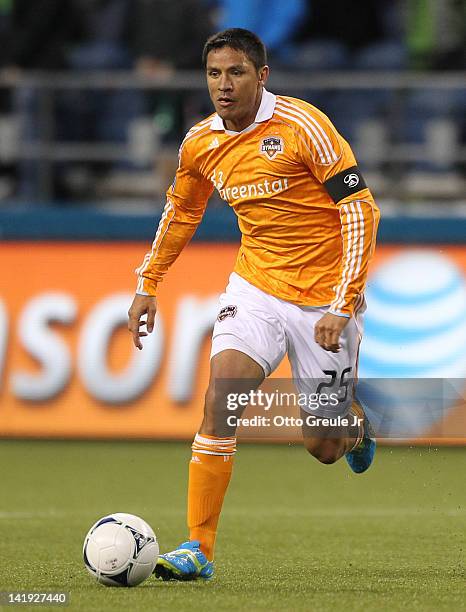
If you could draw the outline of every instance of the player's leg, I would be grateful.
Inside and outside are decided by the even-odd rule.
[[[199,431],[196,435],[192,447],[192,456],[189,469],[188,506],[188,523],[190,540],[199,541],[201,549],[209,560],[213,560],[217,527],[224,498],[231,477],[236,449],[236,426],[228,422],[232,414],[228,407],[228,398],[257,389],[265,377],[264,369],[248,355],[237,350],[227,349],[214,356],[211,361],[211,369],[209,386],[205,396],[204,418]],[[243,409],[234,413],[235,419],[241,416]]]
[[[283,322],[277,309],[278,301],[256,288],[236,274],[232,274],[226,292],[221,296],[219,312],[213,333],[211,367],[209,385],[206,393],[203,422],[193,444],[193,455],[190,466],[188,501],[188,523],[191,539],[200,540],[202,549],[211,561],[213,557],[216,530],[224,496],[231,476],[236,445],[236,427],[229,423],[229,417],[241,417],[242,410],[229,411],[228,398],[257,389],[261,383],[277,366],[285,354],[286,346]]]
[[[362,328],[361,313],[351,319],[343,330],[340,340],[341,348],[338,353],[327,352],[314,341],[314,326],[324,313],[326,309],[318,308],[299,308],[291,305],[288,320],[287,334],[289,345],[289,355],[294,378],[300,391],[315,400],[311,409],[308,405],[303,411],[303,436],[305,448],[322,463],[333,463],[360,445],[364,438],[365,426],[365,414],[353,396],[354,382],[357,375],[357,360]],[[331,419],[330,424],[317,425],[322,419]]]
[[[263,367],[242,351],[226,349],[212,357],[209,384],[205,398],[203,421],[199,431],[196,435],[192,447],[192,455],[189,468],[188,503],[187,519],[190,539],[174,551],[160,556],[155,571],[156,576],[168,580],[174,579],[187,580],[198,578],[208,579],[212,577],[214,549],[218,523],[224,499],[232,473],[234,457],[236,450],[236,426],[228,424],[228,398],[229,394],[247,393],[257,388],[263,380],[265,375]]]
[[[301,409],[301,417],[304,423],[302,428],[303,436],[303,442],[306,449],[310,454],[324,464],[330,464],[334,463],[358,445],[362,441],[364,415],[359,412],[357,405],[353,404],[348,412],[341,418],[343,425],[328,425],[316,426],[309,419],[318,422],[319,417]],[[330,417],[330,420],[335,417]]]
[[[258,388],[265,377],[264,368],[246,353],[236,349],[225,349],[213,356],[210,365],[209,385],[205,396],[203,420],[198,434],[210,436],[227,437],[235,435],[236,427],[227,423],[231,412],[228,406],[228,397],[239,392],[247,393]],[[240,416],[236,409],[235,416]]]
[[[274,311],[276,300],[233,274],[226,292],[220,297],[220,309],[213,335],[210,380],[206,394],[203,421],[193,443],[191,460],[189,468],[188,507],[188,524],[191,540],[172,553],[161,555],[155,573],[165,579],[188,580],[198,578],[209,578],[214,573],[212,563],[217,526],[225,494],[230,480],[236,448],[236,427],[229,424],[228,415],[242,416],[238,409],[233,413],[228,410],[228,398],[232,394],[247,393],[257,388],[265,377],[277,367],[286,352],[286,343],[283,323],[278,313]]]

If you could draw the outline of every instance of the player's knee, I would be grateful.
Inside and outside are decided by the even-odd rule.
[[[317,438],[315,439],[306,439],[304,443],[307,451],[320,462],[324,464],[333,464],[341,457],[341,446],[338,441],[330,440],[324,440]]]
[[[335,463],[340,457],[335,453],[326,449],[320,449],[316,451],[311,453],[319,462],[328,465]]]

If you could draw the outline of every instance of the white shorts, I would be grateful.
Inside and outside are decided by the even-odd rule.
[[[304,307],[282,300],[264,292],[251,284],[237,274],[232,272],[226,291],[219,298],[219,312],[213,331],[211,358],[226,349],[235,349],[248,355],[262,367],[266,377],[274,371],[288,352],[293,379],[299,393],[338,393],[346,399],[347,392],[352,393],[353,382],[356,378],[357,359],[362,333],[362,314],[365,307],[349,320],[340,337],[340,351],[336,353],[325,350],[314,341],[314,325],[327,312],[328,307]],[[351,403],[349,396],[347,401],[307,411],[317,416],[326,417],[346,414]]]

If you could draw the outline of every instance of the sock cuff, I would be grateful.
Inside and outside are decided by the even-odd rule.
[[[192,445],[192,451],[203,454],[226,456],[234,455],[236,451],[236,437],[224,438],[219,438],[207,435],[202,435],[197,432]]]
[[[352,450],[356,449],[361,443],[364,437],[364,423],[361,423],[358,427],[358,434],[356,438],[353,447],[350,449]],[[364,411],[357,403],[353,402],[350,412],[355,415],[359,418],[364,418]]]

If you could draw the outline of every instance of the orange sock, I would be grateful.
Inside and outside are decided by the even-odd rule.
[[[199,540],[201,549],[209,560],[213,560],[215,542],[218,522],[224,498],[231,476],[236,445],[236,438],[217,438],[213,436],[196,434],[192,447],[192,456],[189,468],[188,506],[188,523],[190,540]]]

